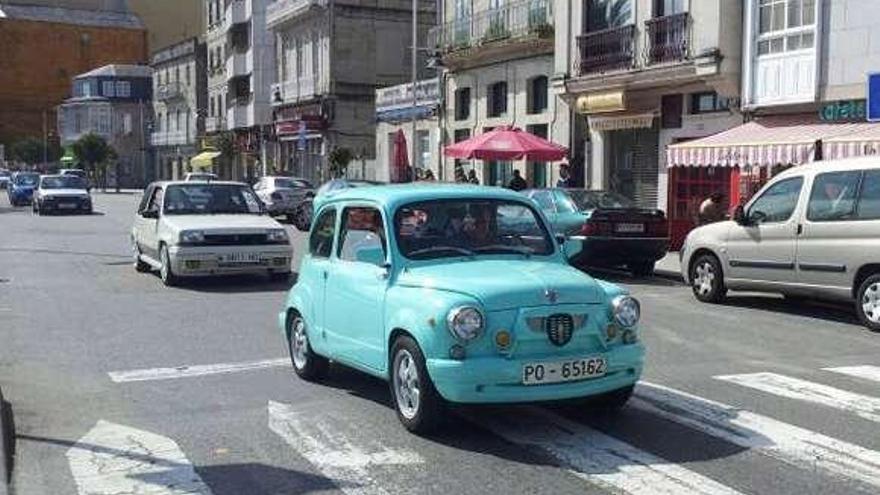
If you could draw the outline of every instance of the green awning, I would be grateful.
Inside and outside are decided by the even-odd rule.
[[[190,159],[190,164],[193,169],[210,169],[213,165],[213,161],[223,153],[215,151],[205,151]]]

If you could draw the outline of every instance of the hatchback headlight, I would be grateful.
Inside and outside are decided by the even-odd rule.
[[[203,231],[193,230],[188,231],[182,231],[180,234],[180,244],[199,244],[204,242],[205,238]]]
[[[285,229],[274,229],[267,232],[267,238],[270,242],[281,243],[285,243],[289,241],[289,237]]]
[[[465,342],[473,340],[479,336],[483,329],[484,325],[484,319],[482,314],[477,308],[465,306],[454,308],[450,311],[447,317],[447,323],[449,331],[455,338]]]
[[[636,326],[640,319],[640,304],[636,299],[630,296],[621,295],[614,298],[611,304],[613,317],[615,322],[622,327],[627,328],[632,328]]]

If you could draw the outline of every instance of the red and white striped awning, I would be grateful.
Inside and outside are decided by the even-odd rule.
[[[667,166],[719,166],[723,167],[738,166],[772,166],[778,164],[792,164],[796,165],[813,161],[817,141],[822,140],[824,160],[875,153],[880,147],[880,124],[864,122],[846,123],[820,122],[813,114],[763,117],[737,127],[700,139],[667,146]]]

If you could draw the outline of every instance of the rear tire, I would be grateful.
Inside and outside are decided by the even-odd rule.
[[[311,207],[311,203],[305,203],[298,205],[291,215],[288,215],[290,221],[299,231],[304,232],[308,231],[310,228],[310,216],[307,209]]]
[[[316,381],[323,377],[326,373],[330,364],[327,359],[314,353],[309,342],[307,328],[304,319],[299,315],[293,315],[288,318],[287,326],[288,346],[292,365],[295,372],[301,379],[308,381]]]
[[[859,287],[855,304],[856,308],[856,312],[861,322],[865,327],[874,332],[880,332],[880,274],[874,274],[865,279]]]
[[[424,357],[416,342],[411,337],[401,336],[392,345],[389,383],[393,401],[398,418],[405,428],[411,432],[419,434],[429,433],[437,428],[442,421],[445,402],[436,390],[427,371]]]
[[[639,277],[648,277],[653,275],[655,267],[655,262],[651,261],[645,261],[643,262],[632,263],[627,265],[628,268],[634,276]]]
[[[718,303],[722,302],[726,295],[727,289],[724,284],[723,277],[723,273],[719,261],[714,255],[705,254],[698,257],[691,267],[690,274],[691,287],[694,295],[699,301],[709,303]]]

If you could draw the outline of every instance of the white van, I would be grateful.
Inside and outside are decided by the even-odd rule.
[[[792,168],[773,178],[744,206],[737,207],[733,220],[706,225],[692,231],[687,237],[680,253],[682,274],[697,299],[704,302],[721,302],[729,289],[780,293],[793,298],[812,298],[854,302],[857,315],[864,325],[874,331],[880,331],[880,156],[813,163]]]

